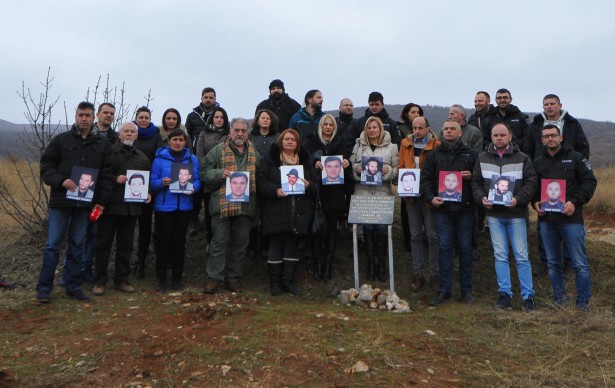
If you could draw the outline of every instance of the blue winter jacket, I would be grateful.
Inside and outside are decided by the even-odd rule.
[[[169,187],[162,186],[162,179],[166,177],[171,177],[171,167],[175,160],[170,151],[170,146],[158,148],[152,166],[150,177],[150,188],[155,195],[154,210],[158,212],[189,211],[193,209],[192,199],[192,195],[172,193],[169,192]],[[193,164],[193,187],[196,193],[201,187],[201,183],[199,177],[199,166],[198,159],[186,148],[181,164]]]

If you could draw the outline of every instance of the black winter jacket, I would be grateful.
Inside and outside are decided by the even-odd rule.
[[[117,184],[117,177],[120,175],[126,175],[127,170],[133,170],[150,171],[151,165],[146,155],[135,147],[128,149],[124,148],[119,142],[113,145],[112,148],[114,158],[113,175],[113,193],[112,198],[104,210],[104,214],[124,216],[140,216],[143,203],[124,202],[124,198],[125,188],[128,183],[124,184]]]
[[[430,205],[434,197],[438,196],[438,191],[440,175],[440,171],[473,171],[479,152],[459,140],[454,146],[444,142],[438,148],[427,155],[423,169],[421,172],[420,191],[425,201]],[[445,202],[442,206],[432,208],[437,211],[473,212],[475,208],[475,202],[472,193],[471,182],[462,178],[462,202]]]
[[[482,199],[488,196],[489,190],[493,189],[492,177],[502,175],[512,178],[514,187],[509,187],[513,192],[513,197],[516,201],[516,206],[512,208],[496,204],[490,209],[486,208],[486,214],[494,217],[515,218],[527,217],[529,213],[527,205],[533,200],[537,187],[537,177],[533,166],[528,156],[521,152],[516,144],[512,142],[501,158],[491,142],[486,150],[479,155],[472,174],[472,186],[474,198],[478,206],[482,206]]]
[[[495,114],[493,125],[497,123],[505,123],[510,127],[513,133],[513,141],[519,146],[519,150],[527,154],[526,149],[529,124],[528,125],[529,120],[528,115],[524,114],[517,106],[510,104],[507,108],[504,116],[499,109],[496,109],[496,116]],[[492,142],[490,138],[488,142]]]
[[[483,146],[486,150],[487,145],[491,143],[491,129],[496,121],[496,114],[497,108],[490,104],[488,111],[483,115],[477,115],[476,112],[471,115],[467,121],[467,123],[476,127],[480,129],[482,134],[483,142]]]
[[[568,113],[563,116],[564,122],[562,133],[563,141],[568,144],[576,151],[582,154],[588,161],[590,157],[590,146],[580,122]],[[525,147],[528,155],[533,160],[543,153],[542,136],[542,130],[545,119],[542,113],[535,116],[529,131],[528,142]]]
[[[60,133],[53,138],[45,150],[40,161],[40,176],[44,183],[50,186],[51,190],[49,201],[49,208],[84,207],[91,207],[95,204],[106,206],[112,196],[112,169],[114,161],[110,143],[101,137],[97,128],[95,126],[84,140],[74,123],[70,130]],[[94,190],[94,197],[92,203],[66,199],[66,190],[62,185],[65,180],[70,178],[74,166],[86,167],[99,170]]]
[[[301,105],[296,101],[288,96],[288,94],[284,93],[280,100],[276,100],[270,95],[268,99],[262,101],[256,108],[255,113],[262,109],[268,109],[275,113],[279,120],[279,128],[281,132],[289,127],[290,118],[301,109]]]
[[[277,144],[273,144],[262,160],[256,171],[256,186],[262,211],[262,227],[264,236],[284,232],[291,232],[297,235],[307,235],[312,219],[314,206],[313,199],[316,193],[317,178],[312,165],[312,159],[308,151],[301,147],[299,154],[299,163],[304,167],[304,178],[310,182],[305,195],[289,195],[278,199],[276,190],[281,187],[280,165],[281,167],[280,150]]]
[[[134,146],[141,151],[147,156],[151,164],[156,156],[156,151],[163,146],[163,141],[160,134],[160,129],[158,128],[156,133],[152,136],[148,138],[138,137],[134,143]]]
[[[317,161],[321,161],[321,156],[342,155],[343,159],[348,159],[344,142],[341,136],[336,133],[332,140],[329,144],[323,144],[317,134],[312,134],[305,139],[305,148],[310,152],[314,166]],[[321,185],[322,179],[318,179],[320,192],[319,193],[323,210],[326,211],[330,209],[341,210],[345,210],[345,185],[348,180],[352,180],[352,170],[349,163],[349,167],[344,170],[344,184],[334,185]],[[322,170],[315,170],[317,177]]]
[[[583,205],[587,203],[592,197],[598,184],[590,164],[582,154],[573,150],[572,146],[568,144],[562,143],[562,148],[552,157],[546,149],[543,152],[534,162],[534,166],[536,170],[539,184],[544,179],[566,179],[566,202],[571,201],[575,206],[575,211],[572,216],[567,216],[562,213],[548,212],[543,216],[538,218],[540,222],[567,223],[583,224]],[[540,190],[538,190],[533,202],[539,202],[541,195]]]
[[[193,149],[196,149],[196,143],[198,140],[201,131],[208,127],[208,120],[210,116],[214,109],[220,106],[216,101],[213,108],[210,111],[206,113],[203,108],[203,104],[200,104],[191,111],[186,118],[185,126],[188,133],[193,142]]]
[[[249,138],[252,142],[258,154],[262,157],[268,152],[272,144],[276,143],[280,133],[270,130],[269,133],[265,136],[262,135],[259,128],[255,128],[250,132]]]
[[[360,137],[365,128],[365,125],[369,117],[374,116],[380,118],[383,123],[385,131],[388,131],[391,137],[391,142],[395,144],[399,147],[402,137],[400,132],[397,127],[397,121],[391,118],[384,107],[378,114],[372,114],[368,107],[364,116],[354,121],[354,126],[347,128],[352,130],[346,130],[346,145],[348,155],[352,154],[353,149],[357,139]]]

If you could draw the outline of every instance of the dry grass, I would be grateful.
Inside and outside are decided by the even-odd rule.
[[[615,211],[615,167],[607,167],[603,168],[598,168],[594,170],[598,183],[596,191],[590,203],[587,205],[588,209],[604,214],[613,214]]]

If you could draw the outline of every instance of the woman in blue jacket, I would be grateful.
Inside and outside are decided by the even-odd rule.
[[[158,283],[155,290],[163,293],[166,289],[166,276],[168,268],[172,269],[172,278],[171,289],[178,291],[182,290],[181,282],[184,264],[186,236],[192,208],[192,194],[200,189],[199,170],[199,164],[196,156],[191,153],[187,147],[187,135],[182,129],[173,129],[168,136],[168,146],[159,148],[153,161],[150,179],[150,189],[156,194],[154,205],[157,232],[156,241],[156,262]],[[174,173],[179,174],[180,180],[172,174],[172,167],[174,163],[186,164],[188,169],[181,168]],[[170,191],[172,183],[180,188],[186,188],[180,193]],[[188,182],[182,182],[182,177],[188,177]]]

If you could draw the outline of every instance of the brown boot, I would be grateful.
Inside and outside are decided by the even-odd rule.
[[[410,288],[412,292],[417,292],[421,290],[424,287],[425,283],[425,279],[423,274],[419,272],[418,272],[414,274],[410,287]]]

